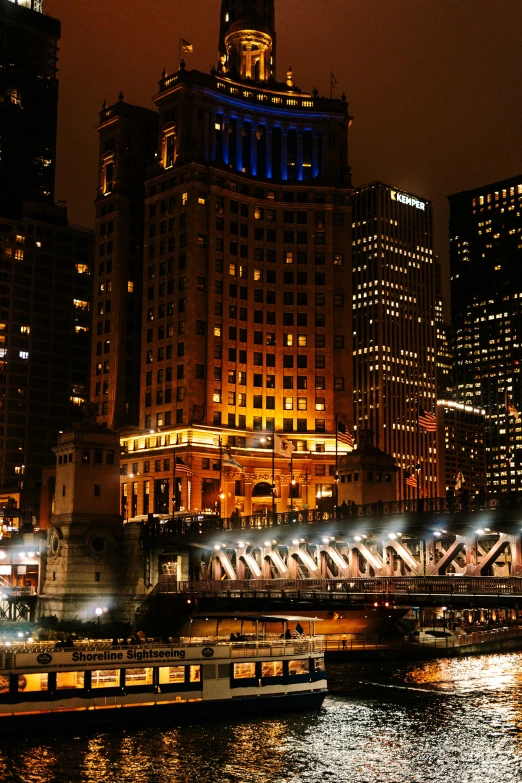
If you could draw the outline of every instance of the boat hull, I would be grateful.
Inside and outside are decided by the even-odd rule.
[[[57,729],[73,729],[80,725],[111,727],[117,727],[133,724],[175,725],[179,723],[210,719],[216,716],[242,719],[244,715],[264,715],[275,713],[316,710],[320,709],[327,694],[326,690],[319,691],[248,697],[220,700],[176,702],[129,706],[118,705],[107,708],[63,710],[53,712],[44,710],[30,713],[19,712],[13,715],[6,715],[0,718],[0,730],[4,732],[19,731],[34,725],[40,731],[53,731]]]

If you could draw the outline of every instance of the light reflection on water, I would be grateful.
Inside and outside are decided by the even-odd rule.
[[[402,783],[522,783],[522,653],[432,661],[420,665],[378,662],[329,666],[331,694],[321,712],[255,719],[212,721],[164,728],[114,729],[101,733],[81,729],[59,736],[0,738],[0,782],[5,783],[243,783]]]

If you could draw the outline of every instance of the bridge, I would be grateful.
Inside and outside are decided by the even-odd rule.
[[[372,580],[429,577],[431,585],[445,577],[453,577],[454,593],[463,592],[464,577],[483,578],[495,577],[505,581],[522,575],[522,497],[511,494],[484,497],[423,499],[325,509],[321,508],[223,519],[216,516],[192,515],[165,521],[153,520],[145,525],[144,544],[160,551],[162,547],[179,546],[187,548],[190,554],[190,575],[192,583],[248,584],[253,588],[268,580],[311,584],[309,580],[336,581],[343,584],[360,584],[359,580]]]

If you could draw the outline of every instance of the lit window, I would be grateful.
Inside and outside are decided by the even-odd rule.
[[[301,347],[306,347],[307,345],[307,335],[303,334],[299,334],[298,337],[298,346]]]
[[[221,391],[219,390],[214,390],[213,397],[213,402],[217,404],[220,404],[221,402]]]
[[[316,398],[315,403],[315,409],[320,411],[324,411],[325,409],[325,398]]]
[[[75,266],[76,270],[79,274],[88,274],[90,273],[89,266],[86,264],[77,263]]]
[[[233,675],[234,679],[250,679],[255,678],[256,663],[233,663]]]
[[[128,281],[128,289],[127,287],[128,293],[133,293],[134,291],[134,282],[132,281]]]
[[[206,203],[206,194],[204,193],[199,193],[198,198],[198,204],[203,205],[207,204]]]
[[[35,243],[37,248],[42,248],[42,242],[40,241],[36,241],[36,243]]]
[[[21,333],[24,334],[30,334],[30,326],[21,326],[20,329]]]
[[[114,162],[110,160],[105,163],[103,171],[103,192],[105,196],[111,193],[113,189],[114,169]]]
[[[24,258],[24,252],[22,249],[18,248],[15,251],[15,259],[18,260],[23,260]]]
[[[285,410],[293,410],[293,397],[284,397],[284,406],[283,406]]]
[[[285,263],[288,264],[293,264],[294,262],[294,255],[293,251],[286,251],[285,254]]]
[[[29,352],[25,351],[20,351],[19,353],[19,357],[22,359],[27,360],[29,357]]]
[[[183,192],[181,198],[181,202],[182,206],[186,206],[188,202],[188,192]]]
[[[222,325],[218,325],[220,324],[214,326],[214,336],[217,337],[221,337],[222,335]]]
[[[75,299],[73,301],[74,305],[77,309],[84,310],[88,311],[90,309],[89,304],[87,301]]]
[[[170,132],[165,136],[164,147],[164,168],[170,168],[174,165],[175,161],[175,132]]]
[[[285,334],[284,336],[284,340],[283,342],[284,346],[289,347],[293,346],[294,342],[293,341],[293,335],[291,334]]]
[[[297,399],[297,409],[300,410],[307,410],[307,398],[305,397],[300,397],[298,398]]]

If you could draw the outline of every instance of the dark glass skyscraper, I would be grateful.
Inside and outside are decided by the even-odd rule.
[[[486,465],[489,491],[521,490],[522,486],[522,420],[506,413],[506,395],[518,411],[522,411],[522,387],[520,374],[522,359],[522,176],[518,176],[450,196],[450,244],[452,311],[455,335],[455,393],[457,400],[486,410]]]
[[[42,0],[0,0],[0,216],[21,217],[23,201],[44,201],[52,204],[54,197],[54,187],[58,98],[57,63],[58,41],[60,37],[60,22],[44,14]]]

